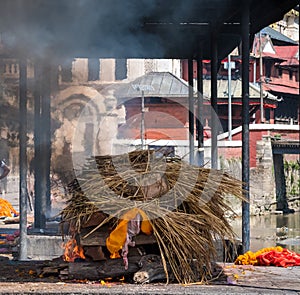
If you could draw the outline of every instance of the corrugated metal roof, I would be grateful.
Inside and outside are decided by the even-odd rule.
[[[285,61],[280,63],[281,66],[299,66],[299,46],[293,46],[295,45],[291,46],[274,46],[276,51],[277,56],[285,60]]]
[[[270,27],[266,27],[260,31],[264,34],[268,35],[273,39],[285,42],[292,44],[297,44],[297,42],[291,39],[286,36],[275,30]]]
[[[232,80],[231,83],[231,91],[232,97],[237,98],[241,98],[242,96],[242,81],[238,79],[236,80]],[[218,98],[227,98],[228,96],[228,81],[226,80],[218,80]],[[249,97],[252,98],[260,98],[260,91],[259,87],[255,86],[254,84],[250,83],[249,86]],[[203,91],[204,97],[210,98],[211,86],[211,80],[203,80]],[[264,91],[264,97],[269,99],[271,100],[278,101],[277,97],[266,91]]]
[[[120,99],[137,97],[141,97],[141,91],[144,90],[144,97],[152,97],[179,98],[181,97],[188,98],[188,83],[184,80],[177,77],[169,72],[151,72],[140,77],[129,83],[124,84],[118,87],[115,92],[115,96]],[[242,84],[241,80],[232,80],[231,84],[232,96],[236,98],[242,98]],[[228,80],[218,80],[218,98],[228,98]],[[211,90],[211,80],[203,80],[203,92],[204,98],[209,99]],[[249,86],[249,92],[250,98],[260,98],[260,89],[251,83]],[[277,102],[277,97],[265,91],[264,92],[264,97]]]
[[[299,88],[294,88],[282,85],[267,84],[263,87],[269,91],[278,92],[276,93],[286,94],[299,95]]]
[[[141,97],[141,91],[144,90],[144,96],[147,97],[188,97],[188,85],[186,81],[179,78],[169,72],[151,72],[140,77],[129,83],[122,85],[117,89],[115,93],[116,97],[120,98],[137,97]]]

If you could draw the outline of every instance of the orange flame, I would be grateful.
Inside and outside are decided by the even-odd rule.
[[[116,259],[121,257],[119,253],[117,252],[116,252],[110,255],[111,260],[112,259]]]
[[[63,257],[64,261],[70,262],[74,262],[76,258],[80,258],[85,259],[85,257],[83,249],[80,245],[77,245],[77,243],[75,239],[71,239],[64,245],[64,249],[65,249]]]
[[[123,276],[118,280],[122,282],[123,281],[125,281],[125,277]]]

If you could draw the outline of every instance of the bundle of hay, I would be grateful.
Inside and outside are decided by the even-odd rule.
[[[133,208],[137,208],[146,214],[151,225],[158,244],[166,271],[169,264],[177,281],[181,283],[190,283],[198,280],[197,273],[203,273],[202,279],[206,280],[203,267],[210,273],[211,261],[216,253],[214,239],[234,239],[233,231],[225,216],[226,212],[231,210],[224,197],[229,194],[242,199],[243,194],[241,182],[220,171],[190,165],[176,158],[165,158],[156,159],[154,154],[149,151],[136,151],[131,153],[118,156],[96,157],[89,160],[83,170],[82,177],[78,178],[79,185],[74,186],[73,195],[61,213],[63,222],[67,222],[73,230],[80,232],[82,223],[87,222],[95,212],[105,212],[105,218],[98,226],[98,228],[109,222],[118,220]],[[190,261],[198,261],[199,268],[196,272]]]

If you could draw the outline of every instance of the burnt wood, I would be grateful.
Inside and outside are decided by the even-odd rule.
[[[100,224],[104,221],[107,216],[105,213],[98,211],[100,212],[97,212],[93,213],[91,217],[80,226],[83,228],[94,227]]]
[[[42,265],[37,265],[36,270],[38,276],[41,277],[53,276],[57,276],[68,269],[68,267],[69,263],[64,261],[63,261],[62,257],[60,257],[58,258],[53,260],[47,263],[45,263]]]
[[[149,283],[157,281],[165,281],[167,280],[167,276],[162,262],[161,256],[157,255],[155,255],[149,254],[151,255],[146,255],[141,258],[139,262],[139,266],[142,268],[136,272],[133,277],[134,282],[140,284]],[[174,276],[173,276],[170,268],[168,264],[167,266],[167,270],[168,274],[170,280],[174,280]]]
[[[84,250],[84,254],[87,260],[89,259],[93,261],[97,261],[106,260],[105,255],[105,253],[103,251],[101,246],[88,246],[83,248]]]
[[[95,262],[86,262],[70,263],[68,269],[68,279],[75,279],[102,280],[108,279],[115,280],[124,277],[132,277],[134,273],[138,271],[140,268],[138,264],[140,260],[141,256],[137,256],[133,257],[128,257],[128,269],[125,271],[123,259],[117,258],[119,259],[110,259],[105,261]]]
[[[103,229],[101,228],[92,233],[86,237],[85,236],[92,230],[90,229],[82,229],[80,235],[79,233],[80,245],[83,246],[106,246],[106,239],[107,239],[109,235],[109,231],[107,227],[103,227]],[[134,237],[135,245],[139,245],[156,244],[157,242],[153,234],[149,235],[143,234],[141,233]]]

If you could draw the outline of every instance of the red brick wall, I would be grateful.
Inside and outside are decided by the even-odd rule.
[[[226,159],[234,158],[238,158],[242,156],[242,147],[219,147],[218,152],[219,150],[219,156],[221,156]]]
[[[188,140],[188,111],[183,105],[169,101],[168,103],[150,104],[144,104],[148,111],[145,114],[145,139],[151,139],[155,140],[160,139],[183,140]],[[262,140],[262,137],[267,135],[274,136],[281,133],[281,138],[286,139],[292,139],[299,140],[299,135],[297,131],[285,131],[277,130],[273,131],[263,130],[250,130],[249,144],[250,152],[250,167],[256,167],[256,145],[257,141]],[[126,118],[128,125],[123,127],[122,136],[133,138],[140,138],[140,126],[141,106],[136,100],[135,102],[127,104],[126,109]],[[232,148],[219,148],[219,154],[227,158],[238,157],[242,157],[242,148],[240,147]],[[242,140],[242,131],[240,133],[233,135],[233,140]],[[140,118],[134,123],[134,117]],[[287,155],[287,158],[292,158],[295,156]]]
[[[184,125],[188,122],[188,114],[187,109],[183,106],[179,104],[172,104],[168,103],[170,104],[157,104],[145,105],[146,108],[148,108],[148,112],[145,113],[151,113],[159,112],[164,113],[169,115],[169,116],[165,116],[165,118],[160,118],[161,122],[161,124],[168,123],[170,119],[170,116],[173,117]],[[141,113],[141,106],[137,105],[129,105],[131,106],[126,108],[126,119],[128,119],[132,117]],[[152,119],[155,120],[155,118],[153,115]]]
[[[270,134],[271,136],[275,136],[275,135],[279,134],[281,135],[281,139],[287,139],[296,140],[300,140],[300,136],[299,131],[293,130],[287,130],[285,131],[271,131]]]
[[[165,104],[145,104],[145,107],[147,110],[144,117],[146,136],[149,139],[165,139],[184,140],[188,139],[188,113],[187,109],[183,106],[179,104],[175,103],[171,103]],[[126,120],[130,125],[130,120],[134,121],[133,118],[135,117],[140,118],[136,121],[140,122],[141,114],[141,106],[137,104],[128,104],[126,107]],[[137,137],[135,138],[140,138],[140,131],[138,131],[140,123],[132,123],[132,129],[136,128],[138,132],[134,132]]]
[[[285,130],[287,131],[275,130],[271,131],[265,130],[251,130],[250,133],[249,137],[250,163],[250,167],[256,167],[256,145],[257,141],[262,140],[263,136],[265,136],[269,134],[272,138],[276,135],[280,134],[282,139],[286,139],[299,140],[299,132],[295,130]],[[241,156],[241,148],[226,148],[226,152],[222,151],[223,155],[227,157],[227,158]],[[285,159],[290,160],[294,160],[299,159],[299,155],[285,155]],[[242,140],[242,134],[240,131],[240,133],[233,135],[233,140]],[[219,153],[220,155],[221,153],[221,149]]]

